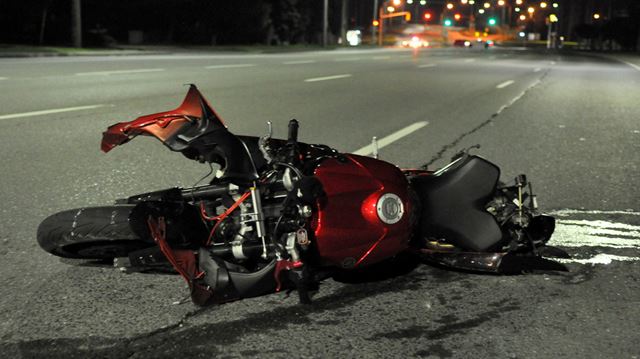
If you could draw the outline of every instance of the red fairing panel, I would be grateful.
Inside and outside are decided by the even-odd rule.
[[[407,180],[398,168],[388,163],[367,157],[352,155],[346,155],[347,161],[343,163],[336,159],[325,160],[316,170],[315,175],[320,179],[327,197],[318,202],[319,210],[312,223],[319,253],[322,259],[340,267],[348,268],[375,263],[394,255],[407,248],[411,233],[409,217],[412,210],[409,197]],[[399,196],[405,211],[397,223],[389,224],[385,223],[379,218],[377,207],[379,199],[386,194],[393,194]]]
[[[117,146],[125,143],[138,135],[149,135],[157,138],[164,143],[170,138],[180,133],[193,125],[194,121],[212,120],[218,122],[213,125],[226,127],[220,118],[212,109],[210,105],[195,86],[191,84],[189,90],[182,104],[174,110],[152,114],[140,117],[135,120],[128,122],[123,122],[110,126],[105,133],[104,131],[101,146],[102,151],[107,152]]]

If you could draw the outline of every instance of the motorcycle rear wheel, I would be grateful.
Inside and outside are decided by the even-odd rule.
[[[68,258],[93,259],[109,259],[117,257],[126,257],[130,252],[155,245],[140,238],[132,229],[129,222],[129,215],[134,206],[130,205],[118,205],[116,206],[94,207],[69,210],[57,213],[46,218],[38,227],[37,238],[39,245],[46,251],[57,256]]]

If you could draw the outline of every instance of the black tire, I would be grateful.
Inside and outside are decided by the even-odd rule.
[[[60,212],[45,219],[38,228],[37,239],[40,246],[46,251],[57,256],[68,258],[101,259],[108,259],[118,257],[125,257],[132,251],[149,247],[155,244],[142,239],[132,230],[129,220],[130,213],[135,205],[119,205],[115,206],[82,208]]]

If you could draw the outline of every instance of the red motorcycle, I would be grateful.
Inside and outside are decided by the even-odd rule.
[[[538,213],[535,197],[525,176],[520,174],[510,186],[499,182],[500,169],[486,160],[463,150],[449,165],[436,171],[410,169],[403,171],[392,164],[370,157],[341,153],[327,146],[297,142],[298,121],[290,120],[287,140],[272,139],[270,135],[259,138],[232,134],[195,86],[191,85],[184,102],[176,110],[144,116],[133,121],[115,124],[103,134],[102,151],[107,152],[139,135],[155,136],[173,151],[181,152],[187,158],[220,167],[210,184],[189,188],[174,188],[142,194],[119,200],[112,206],[76,209],[57,213],[45,219],[38,228],[38,242],[45,251],[61,257],[110,260],[114,258],[134,270],[156,270],[172,268],[184,277],[190,287],[192,300],[199,306],[266,294],[286,288],[298,290],[301,302],[310,303],[310,293],[323,278],[355,272],[405,256],[452,269],[498,273],[517,273],[534,269],[567,270],[564,266],[543,257],[569,257],[564,251],[546,245],[554,229],[554,218]]]

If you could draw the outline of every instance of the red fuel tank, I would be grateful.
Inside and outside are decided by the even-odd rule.
[[[411,231],[409,218],[412,209],[409,199],[409,185],[403,173],[395,166],[386,162],[367,157],[355,155],[345,155],[344,159],[327,159],[315,170],[315,174],[322,184],[326,195],[318,204],[317,215],[313,218],[312,225],[319,254],[324,261],[343,268],[352,268],[375,263],[394,255],[407,248]]]

